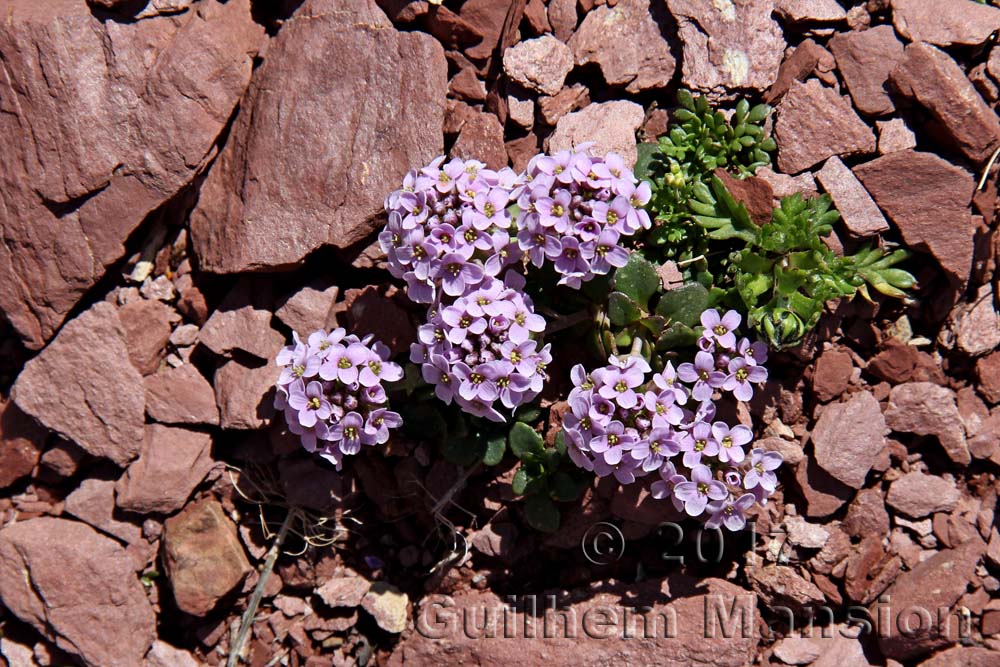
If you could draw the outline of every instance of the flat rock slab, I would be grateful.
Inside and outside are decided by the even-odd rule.
[[[952,390],[929,382],[911,382],[893,387],[890,394],[888,408],[885,413],[885,422],[893,431],[921,435],[935,435],[950,459],[959,465],[969,465],[971,458],[965,438],[964,424],[957,406],[955,394]]]
[[[59,334],[45,350],[26,364],[12,390],[15,403],[25,412],[94,456],[106,458],[123,467],[138,454],[143,435],[145,392],[141,375],[130,362],[124,331],[114,306],[104,302],[99,302],[63,327]]]
[[[985,102],[959,65],[945,52],[925,43],[913,43],[906,46],[904,58],[892,72],[890,78],[893,85],[905,96],[912,99],[927,110],[956,149],[973,164],[980,166],[1000,143],[1000,119]]]
[[[882,210],[899,229],[907,246],[929,252],[936,258],[951,280],[958,285],[966,285],[972,265],[974,229],[969,206],[975,185],[972,174],[931,153],[906,150],[891,153],[857,166],[853,170]]]
[[[759,635],[751,621],[756,598],[751,592],[715,578],[696,582],[679,577],[633,585],[611,584],[598,592],[584,588],[567,596],[557,595],[558,610],[551,610],[547,594],[534,595],[540,616],[529,618],[522,609],[532,598],[517,601],[517,615],[507,623],[508,635],[504,635],[504,611],[509,602],[489,591],[472,591],[457,597],[434,595],[424,598],[415,613],[416,632],[406,635],[395,648],[387,663],[392,667],[439,664],[474,664],[483,667],[508,667],[512,665],[547,665],[551,667],[596,667],[614,664],[741,667],[752,663]],[[463,618],[477,617],[476,630],[469,632]],[[732,619],[732,632],[723,633],[723,624]],[[674,625],[665,637],[667,620]],[[524,637],[529,627],[534,637]],[[546,619],[549,637],[543,634]]]
[[[835,155],[842,156],[874,153],[876,149],[875,135],[869,126],[857,115],[848,99],[813,78],[804,83],[793,82],[778,106],[775,133],[779,148],[777,162],[781,171],[788,174],[797,174]]]
[[[891,71],[904,57],[904,45],[897,39],[891,26],[883,25],[866,30],[838,33],[830,40],[829,45],[856,108],[863,114],[880,116],[892,113],[896,109],[886,86]]]
[[[939,621],[938,610],[952,608],[966,592],[969,583],[977,578],[974,570],[986,550],[986,544],[978,536],[954,549],[944,550],[915,566],[911,571],[903,573],[886,591],[890,604],[873,603],[870,613],[877,614],[879,609],[888,609],[888,618],[879,624],[878,643],[884,656],[897,660],[909,660],[955,642],[957,637],[954,625],[958,622],[954,613],[945,618],[952,624],[951,634],[945,632],[944,619]],[[907,619],[902,617],[908,614],[912,615]],[[908,628],[912,631],[903,633]]]
[[[220,420],[213,387],[193,364],[188,363],[179,367],[166,369],[145,378],[144,382],[146,394],[146,413],[153,420],[167,424],[218,425]]]
[[[243,580],[251,570],[234,525],[224,512],[220,504],[213,500],[205,500],[189,505],[179,514],[167,520],[164,525],[164,564],[177,606],[186,613],[197,616],[204,616],[212,610],[220,599],[232,592]]]
[[[751,90],[763,93],[775,81],[786,45],[780,26],[772,16],[774,4],[771,0],[753,0],[738,3],[728,0],[709,2],[702,0],[667,0],[667,7],[677,22],[680,39],[683,43],[683,59],[682,82],[689,88],[706,94],[714,101],[735,98],[740,91]]]
[[[889,225],[871,196],[850,169],[838,158],[834,156],[826,161],[823,166],[816,174],[816,178],[826,193],[830,195],[847,229],[855,236],[864,237],[876,235],[889,229]]]
[[[169,514],[182,508],[191,494],[215,463],[211,456],[211,436],[205,433],[157,424],[152,424],[147,427],[142,450],[138,459],[132,463],[115,485],[117,507],[141,514],[159,513]]]
[[[539,37],[522,41],[504,52],[503,59],[503,66],[507,76],[525,88],[549,95],[554,95],[561,90],[566,77],[573,67],[573,53],[567,45],[551,35],[544,35]]]
[[[854,394],[847,402],[826,406],[811,433],[817,463],[828,473],[841,482],[855,489],[861,488],[868,473],[885,444],[886,423],[876,399],[870,392],[865,391]]]
[[[0,596],[6,609],[53,641],[57,647],[77,657],[88,667],[134,667],[139,664],[156,637],[154,612],[133,569],[133,561],[118,543],[82,523],[58,518],[42,517],[12,524],[0,531]]]
[[[628,166],[634,165],[637,157],[637,151],[635,134],[644,120],[644,112],[641,106],[633,102],[620,100],[610,102],[590,104],[580,111],[568,114],[560,118],[555,131],[549,139],[549,152],[572,149],[583,143],[596,142],[590,150],[593,155],[603,155],[608,152],[615,152],[622,156]]]
[[[177,193],[201,171],[213,155],[215,143],[249,83],[253,60],[265,33],[251,18],[250,0],[205,1],[181,15],[124,22],[97,19],[86,2],[5,1],[0,29],[0,55],[6,72],[0,83],[3,112],[0,116],[0,136],[4,137],[4,160],[0,161],[0,209],[0,309],[30,349],[38,349],[52,336],[81,297],[124,252],[124,242],[148,215]]]
[[[443,153],[443,125],[447,87],[447,65],[441,45],[430,35],[414,32],[397,32],[373,0],[306,0],[271,42],[264,63],[257,69],[227,143],[210,172],[191,217],[191,238],[202,269],[217,274],[290,267],[298,264],[310,253],[325,244],[345,248],[363,239],[377,228],[385,194],[399,187],[405,173]]]
[[[955,508],[960,498],[960,494],[954,483],[944,478],[919,472],[911,472],[892,482],[885,502],[892,508],[906,516],[916,519],[928,517],[937,512],[949,512]]]
[[[925,42],[943,47],[958,45],[982,45],[994,31],[1000,30],[1000,9],[989,5],[963,0],[892,0],[892,21],[899,34],[912,42]]]
[[[674,76],[676,64],[666,37],[671,21],[662,3],[649,0],[621,0],[617,5],[597,7],[586,13],[583,21],[569,42],[577,65],[596,63],[600,68],[605,81],[615,87],[624,86],[626,92],[634,93],[667,87]]]

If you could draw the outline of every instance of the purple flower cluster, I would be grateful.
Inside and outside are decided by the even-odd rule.
[[[520,178],[511,169],[489,170],[481,162],[455,158],[445,163],[445,157],[441,155],[424,168],[410,171],[404,178],[403,188],[390,194],[384,202],[389,221],[379,236],[380,249],[387,254],[389,269],[393,276],[405,280],[410,299],[418,303],[432,303],[442,292],[449,297],[457,297],[474,288],[487,277],[499,275],[503,268],[519,261],[522,255],[510,236],[512,217],[508,209],[513,202]]]
[[[651,226],[650,218],[643,208],[652,195],[648,182],[639,183],[620,155],[611,152],[602,158],[588,155],[586,145],[579,151],[562,151],[552,156],[541,154],[532,158],[527,167],[517,201],[521,210],[517,223],[517,244],[535,266],[540,267],[549,260],[561,276],[560,283],[576,288],[596,275],[603,275],[627,263],[629,253],[620,243],[621,239]]]
[[[506,419],[497,408],[497,403],[510,410],[537,397],[547,377],[545,368],[551,361],[550,346],[539,348],[535,337],[545,329],[545,319],[534,313],[531,301],[523,292],[524,277],[509,271],[504,281],[487,277],[481,285],[447,305],[431,310],[428,323],[418,329],[418,342],[411,346],[411,361],[421,364],[423,379],[433,385],[438,398],[449,404],[454,401],[468,413],[500,422]]]
[[[357,454],[363,445],[385,444],[389,437],[389,429],[399,427],[403,421],[398,414],[387,409],[387,395],[382,383],[399,380],[403,374],[401,366],[388,360],[390,355],[387,347],[367,336],[363,340],[338,328],[330,332],[316,330],[304,344],[297,333],[293,333],[294,343],[278,352],[276,363],[283,368],[278,380],[274,407],[283,411],[290,431],[300,437],[304,448],[333,462],[339,471],[343,456]]]
[[[701,316],[705,328],[694,363],[683,363],[675,369],[671,363],[656,374],[641,357],[609,358],[609,365],[587,374],[580,364],[572,369],[573,389],[569,396],[570,411],[562,418],[569,456],[576,465],[603,477],[612,475],[624,485],[653,472],[660,476],[651,486],[652,495],[659,499],[670,498],[676,508],[694,517],[705,517],[706,526],[740,530],[745,524],[745,512],[756,503],[764,504],[778,485],[774,470],[783,462],[780,454],[750,448],[754,433],[744,425],[731,426],[716,418],[716,396],[725,397],[727,392],[740,401],[750,400],[753,384],[766,381],[767,347],[735,336],[741,318],[733,310],[723,316],[710,309]]]

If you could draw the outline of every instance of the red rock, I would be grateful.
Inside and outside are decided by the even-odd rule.
[[[935,435],[952,461],[961,465],[968,465],[971,460],[964,434],[964,426],[955,401],[955,396],[952,390],[927,382],[913,382],[893,387],[890,395],[888,408],[885,413],[885,422],[893,431],[923,435]]]
[[[214,385],[216,400],[220,415],[220,425],[226,429],[257,429],[268,425],[275,414],[273,406],[273,389],[280,370],[276,366],[268,365],[257,367],[248,367],[235,360],[230,360],[217,369],[214,378]]]
[[[987,284],[980,287],[971,303],[959,303],[953,310],[949,317],[951,327],[954,333],[956,346],[963,352],[973,357],[977,357],[995,350],[1000,346],[1000,315],[994,307],[994,297],[992,287]]]
[[[534,125],[535,113],[535,104],[530,94],[523,90],[519,89],[507,96],[507,102],[509,119],[522,128],[529,129]],[[513,84],[511,87],[516,88]]]
[[[987,648],[975,646],[957,646],[937,653],[927,660],[921,662],[918,667],[994,667],[1000,659],[1000,652]],[[957,624],[957,616],[955,620]]]
[[[473,102],[482,102],[486,100],[486,90],[485,85],[482,80],[478,78],[475,70],[471,68],[463,68],[450,80],[448,90],[452,95]]]
[[[779,565],[768,565],[749,569],[748,573],[753,590],[760,596],[767,607],[787,607],[797,614],[808,608],[823,605],[826,599],[821,590],[800,575],[791,567]]]
[[[772,654],[785,664],[796,665],[807,665],[814,662],[822,653],[821,649],[812,638],[791,635],[776,642],[772,648]]]
[[[838,511],[853,496],[853,488],[842,483],[821,468],[813,458],[807,456],[796,468],[796,482],[806,502],[804,513],[806,517],[819,518],[826,517]]]
[[[117,506],[123,509],[141,514],[161,513],[169,514],[183,507],[189,497],[215,463],[210,455],[211,437],[204,433],[156,424],[147,427],[142,450],[138,459],[131,464],[115,485]]]
[[[504,70],[508,77],[525,88],[553,96],[561,90],[566,76],[573,67],[573,54],[568,46],[549,34],[524,41],[504,52],[503,61]]]
[[[172,646],[161,640],[157,640],[150,649],[145,659],[144,667],[202,667],[202,664],[189,652]]]
[[[442,5],[437,5],[429,8],[424,23],[427,31],[441,42],[446,48],[455,49],[464,48],[481,41],[484,35],[454,12]]]
[[[285,343],[284,336],[271,327],[272,312],[256,308],[251,304],[242,304],[237,307],[226,308],[222,307],[214,312],[201,330],[199,341],[219,356],[232,356],[233,352],[239,350],[263,360],[272,360]]]
[[[0,401],[0,466],[0,489],[10,486],[31,473],[41,456],[47,433],[31,418],[25,414],[13,402]]]
[[[856,108],[863,114],[881,116],[891,114],[896,108],[885,87],[891,71],[904,57],[904,45],[897,39],[891,26],[882,25],[863,31],[840,32],[829,41],[829,46]]]
[[[509,559],[513,551],[518,535],[516,527],[510,523],[499,523],[491,522],[481,529],[477,530],[470,536],[469,541],[472,548],[486,556],[503,559]]]
[[[994,352],[979,359],[976,365],[976,375],[978,382],[977,390],[989,403],[994,404],[1000,403],[1000,352]]]
[[[854,369],[851,355],[841,350],[832,348],[823,352],[816,361],[812,379],[813,390],[820,401],[827,402],[839,396],[847,390]]]
[[[775,11],[782,19],[790,23],[837,23],[846,20],[846,11],[834,0],[775,0]]]
[[[954,284],[965,285],[971,269],[974,230],[969,207],[974,186],[973,178],[969,173],[933,154],[908,150],[895,152],[858,166],[853,170],[882,210],[899,229],[907,245],[912,248],[929,252],[937,259]]]
[[[142,658],[155,639],[155,617],[141,585],[133,571],[133,561],[116,541],[101,535],[85,524],[57,518],[43,517],[12,524],[0,531],[0,598],[7,610],[54,642],[58,648],[76,657],[89,667],[133,667],[142,663]],[[100,623],[101,631],[95,631],[95,621]]]
[[[770,183],[763,179],[751,176],[741,179],[737,179],[724,169],[718,168],[714,173],[723,183],[726,188],[735,199],[746,207],[752,220],[760,226],[769,223],[772,218],[774,193]]]
[[[524,16],[535,35],[540,35],[552,31],[548,18],[546,8],[546,4],[544,0],[529,0],[526,4]]]
[[[137,456],[142,437],[144,418],[144,390],[140,374],[130,362],[125,334],[115,308],[106,302],[99,302],[67,324],[47,348],[25,365],[12,390],[13,399],[21,409],[43,425],[75,443],[92,455],[109,459],[121,467]]]
[[[506,2],[498,2],[494,0],[468,0],[463,3],[459,12],[460,17],[474,30],[483,36],[482,41],[465,51],[466,56],[475,60],[485,60],[491,57],[498,44],[510,4]]]
[[[706,93],[714,99],[732,99],[737,91],[749,89],[761,92],[769,88],[776,78],[786,44],[779,25],[772,17],[773,3],[754,0],[744,3],[727,3],[717,6],[697,0],[667,0],[667,7],[677,21],[680,38],[683,44],[683,63],[682,82],[687,88]]]
[[[505,144],[509,158],[510,164],[515,171],[520,172],[524,170],[531,158],[535,156],[539,151],[539,143],[538,138],[534,133],[530,133],[524,137],[508,141]]]
[[[496,115],[486,112],[477,112],[464,123],[456,141],[451,150],[450,154],[455,157],[480,160],[492,169],[499,169],[507,165],[507,156],[504,140],[503,127]]]
[[[327,244],[345,249],[365,238],[381,224],[378,220],[386,193],[398,187],[405,172],[443,153],[442,127],[447,83],[447,66],[441,46],[431,36],[415,32],[397,32],[371,0],[307,0],[273,39],[243,101],[229,139],[205,181],[190,223],[191,239],[202,270],[223,273],[294,266],[313,250]]]
[[[430,9],[429,3],[425,0],[376,0],[379,6],[393,22],[410,23],[427,14]]]
[[[206,300],[203,294],[197,286],[192,286],[182,291],[177,304],[177,310],[190,320],[199,326],[203,325],[208,318],[209,312]]]
[[[862,489],[849,507],[843,522],[843,527],[852,537],[861,538],[867,535],[876,535],[884,537],[889,533],[889,517],[886,511],[882,497],[878,489]]]
[[[917,519],[929,516],[934,513],[951,511],[957,505],[960,495],[953,482],[940,477],[917,472],[911,472],[892,482],[885,502],[891,507],[906,516]]]
[[[972,437],[978,433],[984,422],[989,419],[989,409],[972,387],[964,387],[956,393],[958,411],[962,419],[967,437]]]
[[[979,45],[985,43],[992,33],[1000,29],[1000,9],[983,4],[964,2],[960,0],[892,0],[892,18],[894,26],[903,37],[914,42],[925,42],[943,47],[958,45]]]
[[[814,79],[803,83],[793,82],[778,107],[774,133],[779,147],[777,163],[781,171],[790,174],[795,174],[811,167],[834,155],[842,156],[874,153],[876,146],[874,133],[856,114],[847,99]]]
[[[578,66],[595,63],[600,67],[604,80],[610,85],[616,87],[624,86],[628,94],[666,87],[672,79],[676,64],[666,37],[669,18],[660,3],[649,0],[622,0],[613,7],[607,6],[598,7],[586,14],[581,24],[569,42]]]
[[[328,510],[337,504],[341,504],[350,487],[345,482],[344,476],[313,458],[305,459],[294,459],[284,458],[278,463],[279,480],[288,502],[292,505],[318,511]]]
[[[114,516],[115,504],[115,482],[95,479],[85,479],[65,500],[65,512],[87,523],[93,527],[130,545],[143,539],[141,526],[122,520]]]
[[[913,570],[900,575],[886,593],[890,600],[889,604],[874,603],[870,609],[873,618],[877,618],[880,609],[889,616],[879,624],[879,630],[876,634],[881,651],[885,657],[900,660],[909,660],[955,642],[945,632],[943,625],[946,619],[953,627],[958,621],[954,613],[938,621],[938,610],[951,608],[965,592],[969,583],[975,576],[975,569],[987,546],[978,537],[956,548],[942,551],[915,566]],[[903,633],[908,627],[910,632]]]
[[[863,604],[868,604],[884,591],[898,575],[901,569],[902,561],[899,557],[884,552],[881,545],[882,537],[873,535],[863,537],[860,545],[853,551],[848,560],[844,575],[844,588],[850,600]]]
[[[933,382],[937,384],[945,384],[945,379],[939,365],[930,355],[902,342],[895,338],[888,338],[883,344],[883,349],[869,361],[866,370],[875,376],[894,384],[899,384],[912,381]]]
[[[55,442],[46,449],[40,460],[40,475],[50,479],[54,477],[56,479],[73,477],[79,469],[82,463],[86,461],[88,457],[87,453],[78,446],[66,440],[57,437]]]
[[[531,607],[531,598],[521,598],[518,613],[511,619],[509,635],[504,635],[499,614],[507,603],[491,591],[471,591],[453,598],[437,595],[424,598],[415,614],[416,631],[405,636],[390,655],[387,665],[474,664],[483,667],[505,667],[513,664],[588,667],[612,664],[700,665],[741,667],[752,662],[758,638],[748,617],[754,595],[727,582],[712,578],[696,582],[675,576],[663,581],[649,581],[633,585],[611,584],[599,591],[584,589],[557,600],[558,608],[551,611],[546,595],[536,596],[538,610],[548,621],[547,637],[542,619],[528,620],[523,606]],[[495,633],[463,631],[462,619],[474,611],[481,620],[484,612],[494,618]],[[722,622],[731,618],[735,632],[722,634]],[[669,617],[675,625],[669,637],[664,637],[664,622]],[[633,639],[621,640],[626,623],[635,625],[628,631]]]
[[[775,81],[764,96],[765,103],[772,104],[786,94],[793,81],[804,81],[815,73],[823,78],[829,75],[835,68],[836,62],[832,54],[826,49],[810,39],[806,39],[792,50],[791,54],[782,62]]]
[[[589,90],[581,84],[576,84],[562,90],[554,96],[548,97],[543,96],[539,100],[539,109],[543,118],[548,125],[555,126],[560,118],[571,112],[590,104]]]
[[[252,570],[247,560],[233,524],[216,501],[208,500],[189,505],[180,514],[165,520],[163,562],[178,609],[195,616],[205,616],[214,608],[218,601],[235,589]]]
[[[982,164],[990,155],[1000,140],[1000,119],[982,99],[959,65],[947,54],[932,46],[922,43],[912,43],[905,48],[905,58],[893,71],[890,78],[893,85],[905,96],[914,100],[931,114],[955,148],[975,165]],[[995,12],[1000,15],[1000,8]]]
[[[876,122],[878,130],[878,151],[882,155],[897,151],[915,148],[916,144],[915,134],[908,127],[905,120],[901,118],[893,118],[888,120]]]
[[[847,402],[828,405],[823,411],[814,427],[810,436],[813,442],[816,462],[828,473],[841,482],[855,489],[861,488],[868,473],[885,444],[886,422],[883,418],[878,402],[870,392],[865,391],[854,394]]]
[[[38,349],[50,338],[76,303],[124,253],[125,240],[151,212],[157,209],[202,171],[250,78],[252,60],[264,31],[252,21],[249,0],[228,3],[206,2],[178,17],[152,18],[132,23],[97,19],[84,2],[63,2],[43,8],[32,0],[6,2],[0,45],[7,72],[2,92],[8,112],[0,120],[0,134],[7,138],[0,174],[4,214],[0,251],[0,308],[29,348]]]
[[[549,0],[547,10],[547,15],[554,35],[563,42],[568,42],[572,36],[577,26],[578,21],[577,4],[577,0]]]
[[[140,300],[127,303],[119,309],[118,317],[124,329],[130,358],[134,366],[145,376],[156,372],[166,352],[166,347],[172,331],[172,322],[178,319],[177,314],[168,306],[158,301]]]
[[[303,336],[307,336],[317,330],[334,328],[336,319],[332,311],[340,291],[338,286],[330,284],[326,281],[316,281],[286,296],[274,313],[285,325]]]
[[[855,236],[863,237],[874,236],[889,229],[889,225],[868,192],[849,168],[845,166],[838,156],[833,156],[826,161],[820,171],[816,173],[817,180],[832,200],[848,230]]]
[[[1000,460],[998,456],[1000,452],[1000,411],[994,410],[993,414],[981,425],[977,434],[968,440],[969,454],[978,459],[990,459],[999,464]]]
[[[146,412],[151,419],[165,424],[219,425],[219,413],[213,388],[195,366],[189,363],[176,368],[170,368],[145,378]]]
[[[644,112],[641,106],[633,102],[620,100],[608,102],[590,104],[580,111],[564,115],[558,122],[555,132],[550,136],[548,146],[551,152],[570,149],[587,142],[596,142],[591,149],[593,154],[601,155],[608,152],[615,152],[622,156],[628,166],[634,165],[637,157],[635,134],[644,119]]]
[[[356,607],[360,605],[364,596],[370,589],[371,583],[363,577],[355,575],[349,575],[330,578],[315,590],[315,594],[330,608],[349,607]]]

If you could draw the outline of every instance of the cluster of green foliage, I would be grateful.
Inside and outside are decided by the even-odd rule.
[[[608,330],[601,335],[605,347],[619,348],[630,343],[641,329],[649,330],[652,349],[662,350],[689,344],[697,334],[694,311],[708,307],[734,308],[747,314],[748,322],[776,348],[795,346],[817,324],[826,302],[834,298],[871,297],[868,286],[891,297],[906,298],[906,290],[915,286],[914,277],[896,266],[908,256],[904,249],[886,253],[878,244],[839,258],[822,239],[830,235],[839,216],[827,195],[806,199],[799,194],[783,198],[767,223],[758,225],[713,172],[720,167],[740,178],[751,177],[758,167],[768,165],[775,143],[763,130],[771,109],[766,105],[751,107],[741,100],[730,118],[710,107],[706,99],[681,91],[674,126],[657,144],[642,144],[635,175],[650,181],[654,192],[648,207],[655,224],[629,265],[618,271],[606,311]],[[666,292],[651,280],[655,265],[674,260],[686,281],[684,287]],[[640,273],[647,276],[648,293],[626,289]]]

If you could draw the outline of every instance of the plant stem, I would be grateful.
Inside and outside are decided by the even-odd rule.
[[[235,667],[239,661],[241,653],[264,592],[265,587],[273,570],[282,545],[290,528],[295,511],[291,509],[287,514],[272,545],[269,550],[259,578],[242,619],[239,631],[231,646],[227,662],[227,667]]]

